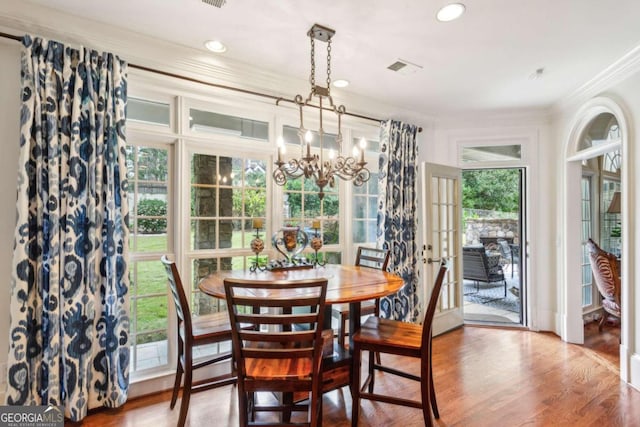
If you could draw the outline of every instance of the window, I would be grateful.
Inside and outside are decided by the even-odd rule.
[[[291,126],[285,125],[283,127],[283,138],[286,144],[299,145],[301,144],[301,138],[299,134],[299,128]],[[323,146],[324,150],[331,149],[338,151],[337,135],[329,133],[323,133]],[[320,148],[320,140],[318,132],[314,130],[310,130],[312,135],[312,139],[310,143],[310,147]]]
[[[266,245],[262,258],[279,258],[270,243],[272,232],[286,224],[300,225],[309,233],[314,233],[313,221],[320,221],[323,244],[320,259],[333,263],[341,263],[345,252],[355,257],[355,245],[348,236],[355,235],[352,228],[358,226],[361,243],[375,243],[377,184],[376,174],[361,188],[337,179],[334,187],[326,186],[323,201],[318,198],[318,188],[312,180],[297,179],[282,187],[273,184],[271,174],[276,145],[270,125],[286,118],[273,115],[273,107],[245,101],[234,103],[233,98],[204,101],[200,92],[197,100],[170,93],[150,96],[154,99],[174,99],[181,111],[174,111],[174,104],[132,97],[128,112],[129,142],[127,164],[130,183],[131,229],[130,243],[132,376],[173,369],[175,353],[175,321],[164,269],[159,260],[165,253],[177,263],[193,317],[227,310],[225,302],[200,293],[198,282],[208,274],[222,270],[248,268],[255,259],[249,244],[256,235],[252,225],[254,219],[262,219],[265,226],[260,234]],[[368,142],[366,155],[370,168],[375,168],[379,143]],[[296,127],[284,126],[283,134],[289,144],[300,145]],[[325,156],[331,148],[337,149],[336,135],[324,134]],[[201,350],[207,354],[230,351],[230,343],[224,343]],[[360,134],[377,135],[377,125],[360,125]],[[357,199],[359,204],[353,220],[344,219],[344,212],[351,214],[350,201]],[[314,152],[320,149],[317,132],[311,145]],[[344,127],[345,141],[351,141],[352,129]]]
[[[521,145],[517,144],[513,145],[480,146],[472,147],[462,147],[462,159],[463,163],[491,162],[500,161],[510,161],[519,160],[522,158]]]
[[[266,218],[266,160],[195,153],[191,156],[191,174],[190,249],[194,250],[239,249],[248,249],[252,238],[252,219],[257,217]],[[245,268],[244,262],[237,262],[232,268]]]
[[[192,274],[191,309],[194,315],[207,314],[227,309],[225,303],[200,293],[197,286],[200,280],[207,275],[220,270],[240,269],[249,268],[251,255],[250,243],[253,238],[252,218],[266,218],[267,206],[266,160],[247,157],[197,153],[192,153],[190,164],[190,198],[189,215],[190,219],[189,248],[193,253],[190,261]]]
[[[593,236],[593,232],[591,191],[591,177],[587,176],[583,176],[581,185],[582,201],[582,289],[582,304],[583,308],[589,307],[593,305],[593,288],[592,273],[590,265],[588,249],[586,245],[588,239]]]
[[[127,148],[127,171],[129,183],[130,226],[130,293],[132,362],[131,366],[132,372],[167,365],[167,342],[168,304],[166,276],[163,267],[158,261],[159,257],[166,253],[171,254],[171,236],[168,221],[172,220],[169,192],[171,153],[169,145],[160,146],[130,144]]]
[[[339,203],[339,192],[337,187],[326,186],[324,190],[325,194],[321,201],[318,196],[319,188],[312,179],[299,178],[295,180],[289,180],[285,185],[283,197],[284,201],[284,214],[283,225],[299,225],[308,232],[314,232],[311,227],[314,220],[320,220],[320,228],[323,239],[323,253],[326,258],[322,258],[331,263],[340,263],[342,258],[340,251],[330,251],[332,245],[338,250],[340,238]]]
[[[136,121],[144,123],[169,127],[171,114],[170,104],[166,103],[157,102],[130,97],[127,101],[127,121]]]
[[[225,134],[266,141],[268,140],[268,123],[263,121],[254,120],[247,118],[233,116],[191,108],[189,111],[189,122],[190,130],[202,133]]]
[[[619,125],[614,115],[610,113],[601,113],[592,120],[587,126],[580,139],[579,146],[579,150],[584,150],[589,148],[617,142],[621,140]]]
[[[360,187],[353,186],[352,205],[352,211],[353,215],[352,226],[352,239],[354,243],[361,244],[372,244],[374,247],[376,242],[377,224],[378,183],[378,173],[371,173],[369,181]]]
[[[600,247],[605,251],[610,252],[619,257],[621,249],[621,232],[620,213],[616,209],[612,209],[612,201],[616,192],[620,192],[621,189],[620,180],[602,177],[601,203],[600,207],[601,217],[601,227],[600,234],[601,240]]]

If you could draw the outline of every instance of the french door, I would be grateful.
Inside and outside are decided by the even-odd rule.
[[[462,240],[461,229],[461,170],[453,167],[428,163],[423,163],[421,168],[422,172],[421,210],[424,221],[422,228],[423,238],[422,258],[423,262],[422,286],[423,292],[422,301],[428,301],[441,260],[445,260],[449,268],[444,280],[433,327],[433,334],[436,335],[459,326],[463,325],[462,268],[461,245]]]

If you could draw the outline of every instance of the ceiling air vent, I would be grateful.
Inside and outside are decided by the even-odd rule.
[[[387,68],[393,71],[397,72],[401,74],[412,74],[423,68],[422,66],[418,65],[402,59],[398,59],[398,60],[389,66]]]
[[[226,3],[226,0],[202,0],[202,2],[220,8]]]

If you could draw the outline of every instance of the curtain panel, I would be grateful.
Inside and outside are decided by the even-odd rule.
[[[377,227],[377,246],[390,251],[390,259],[388,270],[402,277],[404,284],[400,291],[393,295],[380,299],[380,311],[382,317],[398,320],[416,322],[420,316],[417,261],[417,219],[416,215],[417,203],[417,164],[418,150],[416,142],[417,126],[391,120],[382,122],[380,135],[381,153],[379,159],[379,185]]]
[[[84,418],[88,410],[99,406],[116,407],[125,403],[129,384],[128,217],[125,147],[126,63],[113,55],[83,48],[73,49],[58,42],[24,36],[21,62],[22,100],[20,119],[21,130],[17,196],[17,220],[12,268],[11,321],[6,402],[10,405],[64,405],[66,417],[75,422]]]

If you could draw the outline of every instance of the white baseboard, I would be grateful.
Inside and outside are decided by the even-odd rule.
[[[629,360],[628,370],[625,366],[625,377],[627,377],[622,379],[627,381],[629,385],[640,391],[640,354],[635,353],[629,358],[624,361]],[[622,361],[623,353],[623,345],[620,349],[621,355],[621,368],[620,366],[621,378],[623,371]],[[628,349],[624,346],[625,356],[628,355]]]

